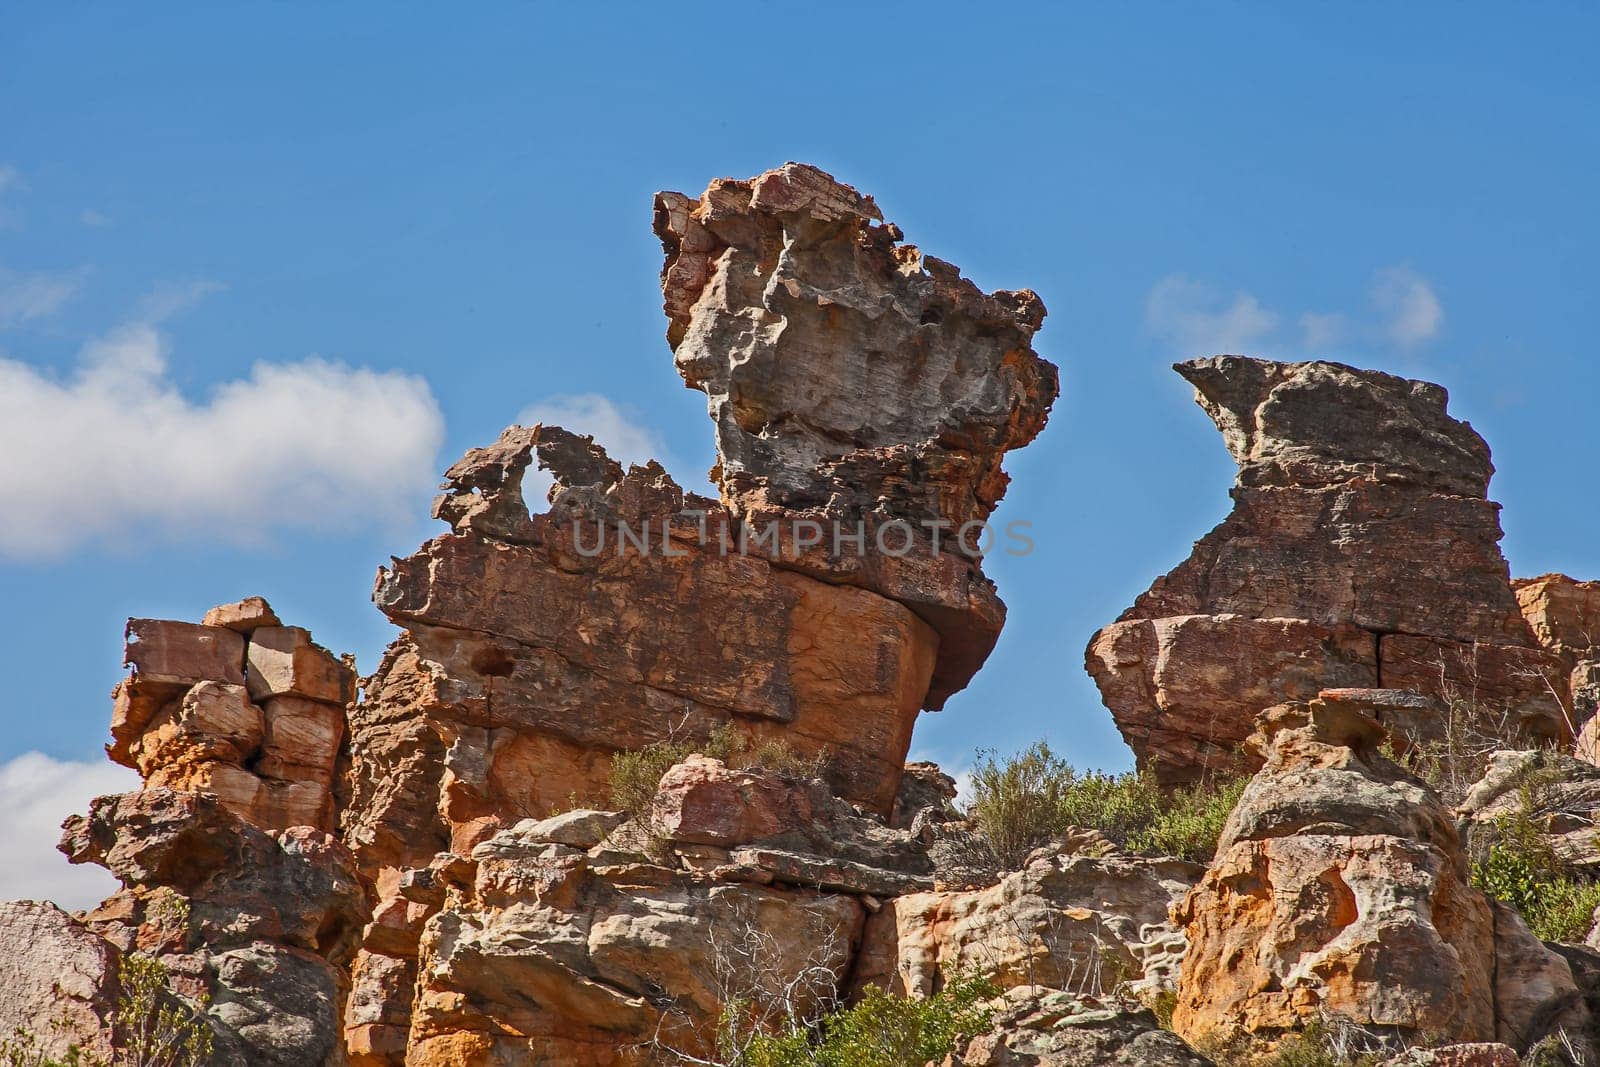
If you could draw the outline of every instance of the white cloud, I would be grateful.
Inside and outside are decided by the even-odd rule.
[[[19,360],[0,360],[0,558],[59,555],[85,543],[151,535],[246,544],[260,543],[276,530],[289,527],[340,530],[412,517],[437,474],[435,458],[443,436],[443,419],[426,381],[412,375],[359,368],[315,358],[289,363],[258,362],[247,377],[222,383],[201,403],[184,396],[166,374],[165,340],[154,321],[196,294],[193,288],[152,298],[150,320],[131,322],[86,345],[75,372],[63,381]]]
[[[575,433],[590,435],[615,460],[623,465],[642,464],[654,458],[670,469],[663,445],[656,433],[645,424],[636,412],[618,405],[603,395],[589,393],[551,397],[520,412],[516,420],[521,426],[539,423],[557,426]],[[530,471],[525,479],[524,498],[531,504],[544,498],[550,486],[548,473]]]
[[[1440,300],[1429,282],[1408,267],[1396,266],[1380,270],[1375,277],[1371,293],[1372,305],[1384,318],[1383,329],[1388,338],[1399,347],[1412,347],[1437,335],[1443,323],[1444,313]]]
[[[110,218],[95,209],[84,209],[80,215],[80,222],[85,226],[95,228],[109,226],[111,222]]]
[[[73,295],[77,288],[77,281],[73,277],[40,273],[19,273],[0,267],[0,329],[14,327],[52,314]]]
[[[1255,296],[1242,290],[1229,297],[1210,284],[1177,274],[1162,277],[1151,289],[1146,300],[1145,331],[1168,344],[1177,354],[1189,357],[1212,354],[1292,354],[1321,358],[1336,354],[1326,350],[1341,347],[1409,350],[1438,336],[1444,320],[1443,305],[1429,281],[1405,266],[1390,266],[1374,273],[1370,294],[1371,310],[1366,314],[1305,311],[1292,320],[1265,305]],[[1298,338],[1279,324],[1294,320],[1299,326]]]
[[[60,824],[68,815],[86,813],[92,797],[136,789],[140,780],[134,771],[106,762],[71,762],[55,760],[39,752],[28,752],[0,765],[0,853],[7,861],[0,865],[0,899],[49,899],[71,911],[93,906],[119,887],[115,879],[101,867],[72,865],[54,848],[60,836]]]
[[[1156,283],[1146,299],[1146,328],[1152,335],[1169,342],[1188,355],[1241,354],[1271,333],[1277,326],[1278,316],[1262,306],[1255,296],[1244,292],[1237,293],[1229,300],[1211,286],[1182,275],[1169,275]]]
[[[1304,338],[1305,347],[1309,350],[1324,349],[1339,343],[1344,339],[1348,331],[1348,324],[1344,316],[1335,313],[1329,314],[1306,312],[1300,316],[1300,323]]]

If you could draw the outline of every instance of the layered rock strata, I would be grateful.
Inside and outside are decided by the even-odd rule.
[[[1325,687],[1364,687],[1415,691],[1438,699],[1456,731],[1540,742],[1570,738],[1573,729],[1559,695],[1569,687],[1570,669],[1536,640],[1520,610],[1501,551],[1498,506],[1486,498],[1492,468],[1488,447],[1471,426],[1446,414],[1447,393],[1435,385],[1330,363],[1275,363],[1230,355],[1177,364],[1239,465],[1232,515],[1197,544],[1190,558],[1153,584],[1117,622],[1093,635],[1086,664],[1139,762],[1173,783],[1250,768],[1239,748],[1260,709],[1283,700],[1308,700]]]
[[[141,771],[141,791],[95,799],[88,815],[68,819],[60,847],[71,862],[103,865],[122,882],[123,889],[78,920],[43,911],[26,917],[42,931],[32,956],[76,945],[64,988],[70,1023],[53,1036],[103,1053],[111,1047],[121,959],[130,952],[153,957],[167,973],[174,1012],[188,1017],[202,996],[212,1005],[203,1018],[213,1036],[213,1065],[342,1065],[340,1030],[349,983],[348,970],[370,907],[353,858],[329,832],[335,821],[334,777],[345,736],[345,708],[355,695],[352,667],[314,643],[306,630],[283,625],[264,599],[257,597],[211,609],[200,623],[135,618],[127,623],[125,657],[131,675],[114,689],[109,756]]]
[[[126,627],[125,662],[132,672],[113,692],[112,742],[106,748],[112,760],[138,770],[147,786],[213,793],[242,820],[271,831],[304,825],[333,830],[333,777],[345,735],[346,707],[356,697],[353,668],[313,642],[306,629],[282,625],[265,600],[255,597],[208,611],[202,623],[132,618]]]

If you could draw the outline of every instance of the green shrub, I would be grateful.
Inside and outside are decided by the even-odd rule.
[[[717,727],[704,742],[671,740],[659,741],[636,750],[624,750],[613,755],[610,773],[611,803],[615,809],[640,817],[649,810],[662,778],[669,769],[696,752],[738,768],[758,768],[797,778],[809,778],[821,775],[826,768],[827,758],[822,754],[809,758],[799,756],[784,740],[768,740],[757,745],[730,724]]]
[[[1166,806],[1160,809],[1149,825],[1130,834],[1127,844],[1131,850],[1175,856],[1197,862],[1210,861],[1226,822],[1250,779],[1241,778],[1176,791],[1166,798]]]
[[[896,997],[875,986],[868,987],[859,1003],[826,1015],[811,1028],[792,1022],[780,1033],[739,1040],[738,1006],[724,1013],[722,1060],[731,1067],[922,1067],[930,1062],[938,1062],[955,1049],[960,1038],[979,1035],[990,1027],[995,1012],[984,1004],[999,993],[988,981],[971,976],[952,980],[941,992],[923,999]]]
[[[114,1054],[111,1060],[84,1050],[74,1042],[62,1060],[46,1056],[36,1035],[20,1026],[0,1042],[0,1067],[200,1067],[210,1061],[214,1037],[203,1017],[210,999],[202,996],[194,1007],[170,994],[167,968],[155,958],[135,953],[123,957],[119,973],[122,990],[114,1020]],[[77,1036],[70,1019],[64,1014],[50,1025],[53,1034]]]
[[[118,1051],[114,1061],[117,1067],[198,1067],[209,1062],[212,1051],[212,1032],[203,1018],[210,1000],[202,995],[194,1007],[174,997],[167,988],[168,970],[157,959],[139,954],[124,956],[119,974],[122,990],[117,1013]]]
[[[1472,883],[1496,899],[1518,910],[1536,937],[1546,941],[1581,942],[1589,931],[1596,908],[1600,906],[1600,884],[1579,879],[1566,872],[1537,821],[1523,810],[1496,818],[1487,847],[1476,848],[1479,854],[1472,865]]]
[[[1041,741],[1008,758],[980,751],[972,779],[972,798],[969,814],[1001,868],[1016,869],[1030,852],[1072,827],[1097,829],[1129,849],[1167,854],[1199,861],[1210,859],[1223,826],[1244,787],[1246,778],[1166,792],[1145,772],[1110,774],[1098,772],[1079,773]]]

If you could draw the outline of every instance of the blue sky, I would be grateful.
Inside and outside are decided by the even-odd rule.
[[[0,790],[48,805],[108,780],[97,768],[126,615],[195,617],[210,604],[256,593],[368,670],[394,631],[368,601],[374,568],[434,532],[425,512],[439,470],[525,412],[569,413],[630,456],[656,450],[685,485],[701,485],[712,454],[702,396],[682,388],[663,338],[649,197],[804,159],[871,193],[911,240],[988,287],[1034,288],[1052,312],[1035,346],[1062,367],[1063,396],[1044,435],[1009,464],[1015,483],[1000,517],[1034,522],[1038,551],[990,563],[1012,615],[998,651],[968,691],[919,725],[916,752],[959,766],[978,747],[1015,748],[1041,735],[1079,764],[1122,768],[1130,760],[1080,663],[1084,642],[1226,514],[1233,465],[1170,362],[1224,350],[1288,358],[1327,357],[1440,381],[1493,446],[1512,570],[1600,576],[1596,361],[1600,162],[1594,10],[1574,4],[1008,5],[1002,15],[973,4],[753,5],[705,9],[532,5],[350,5],[39,5],[6,13],[0,51],[0,653],[5,671]]]

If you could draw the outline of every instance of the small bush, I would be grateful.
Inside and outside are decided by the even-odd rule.
[[[1240,778],[1176,791],[1167,798],[1167,802],[1147,827],[1137,830],[1129,836],[1128,847],[1134,850],[1175,856],[1197,862],[1210,861],[1227,820],[1237,803],[1250,779]]]
[[[1129,849],[1172,855],[1198,861],[1210,859],[1225,822],[1244,787],[1245,778],[1165,792],[1147,772],[1108,774],[1097,772],[1080,773],[1039,741],[1016,755],[1004,758],[981,752],[973,776],[970,815],[999,864],[1006,869],[1018,868],[1030,852],[1072,827],[1097,829]]]
[[[941,992],[923,999],[897,997],[871,985],[857,1004],[829,1014],[811,1027],[792,1022],[778,1034],[758,1035],[723,1050],[723,1061],[731,1067],[922,1067],[931,1062],[936,1063],[955,1050],[959,1040],[988,1031],[995,1013],[984,1003],[999,994],[996,987],[981,978],[965,977],[952,980]],[[737,1025],[730,1027],[724,1014],[724,1031],[736,1034]],[[737,1005],[730,1010],[737,1019]]]
[[[704,742],[669,740],[657,742],[636,750],[624,750],[613,755],[610,776],[611,802],[616,810],[625,811],[637,817],[648,812],[661,780],[666,772],[692,754],[699,753],[737,768],[758,768],[797,778],[817,777],[825,771],[827,760],[824,754],[809,758],[799,756],[784,740],[768,740],[754,746],[749,737],[729,725],[718,726]]]
[[[1518,910],[1535,936],[1545,941],[1578,942],[1587,937],[1596,908],[1600,908],[1600,884],[1577,879],[1565,872],[1548,839],[1533,816],[1521,811],[1496,818],[1487,846],[1478,846],[1472,869],[1472,883],[1496,899]]]
[[[1196,1047],[1221,1067],[1375,1067],[1389,1058],[1382,1043],[1362,1027],[1335,1015],[1308,1019],[1302,1029],[1281,1036],[1270,1052],[1262,1053],[1259,1038],[1241,1036],[1223,1044],[1199,1042]]]
[[[123,958],[120,974],[122,992],[117,1012],[118,1052],[114,1062],[119,1067],[198,1067],[209,1062],[212,1051],[212,1032],[203,1017],[210,1001],[202,996],[194,1008],[172,996],[167,987],[168,971],[157,959],[133,953]]]

